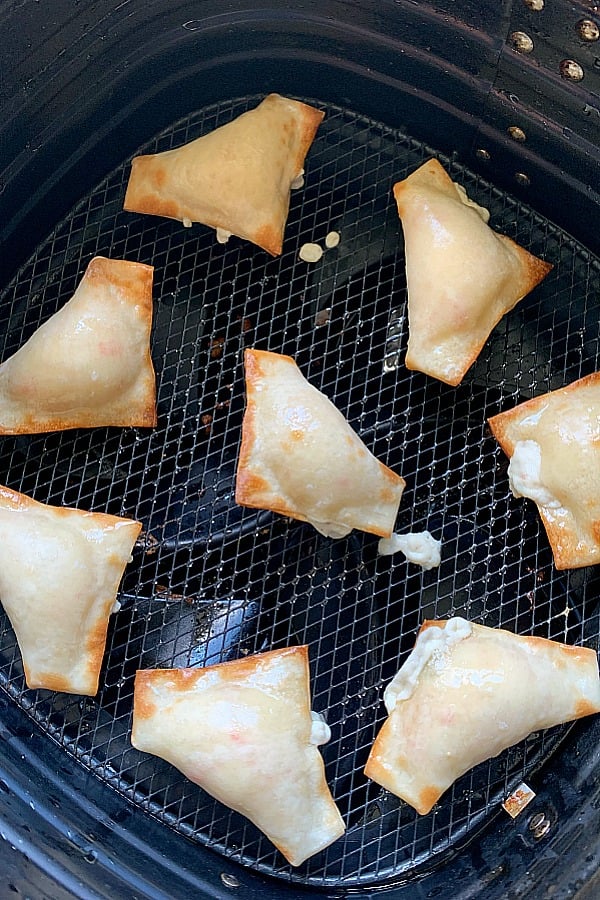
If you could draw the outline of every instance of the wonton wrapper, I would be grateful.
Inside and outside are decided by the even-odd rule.
[[[139,522],[105,514],[46,505],[5,487],[0,487],[0,599],[15,632],[21,653],[28,687],[88,695],[96,694],[105,645],[109,616],[114,609],[119,584],[142,526]]]
[[[303,646],[263,653],[201,669],[178,669],[138,670],[135,681],[132,744],[137,748],[165,759],[219,801],[243,814],[265,833],[291,864],[297,866],[344,834],[344,824],[326,783],[323,760],[316,746],[329,741],[329,728],[311,709],[307,646]]]
[[[156,424],[155,379],[149,346],[152,317],[152,285],[153,267],[141,263],[95,257],[90,263],[72,298],[37,330],[17,352],[0,365],[0,434],[28,434],[67,429],[106,426],[152,426]]]
[[[600,711],[600,682],[595,650],[570,646],[542,638],[520,636],[504,630],[478,625],[458,617],[445,621],[428,621],[421,627],[414,650],[387,688],[384,697],[389,715],[375,740],[364,774],[426,815],[445,790],[465,772],[525,738],[530,733]]]
[[[304,378],[293,359],[276,353],[247,349],[244,356],[247,393],[247,406],[243,422],[242,439],[236,484],[236,502],[240,505],[270,510],[311,524],[321,533],[330,537],[344,537],[354,528],[384,537],[391,536],[405,483],[403,479],[374,457],[331,401]]]
[[[577,381],[566,387],[534,398],[491,418],[489,424],[493,434],[506,454],[510,457],[509,477],[523,451],[536,455],[534,463],[517,466],[523,471],[510,479],[515,496],[524,496],[534,500],[547,533],[557,569],[575,568],[600,563],[600,373],[595,373]]]
[[[431,159],[402,181],[395,184],[393,190],[404,233],[408,295],[409,339],[405,365],[456,387],[476,359],[491,332],[503,316],[509,311],[545,277],[552,266],[529,253],[507,237],[493,231],[487,224],[489,212],[469,199],[461,186],[453,182],[437,160]]]
[[[188,224],[198,222],[248,240],[275,256],[281,253],[284,230],[288,214],[291,186],[303,170],[304,161],[324,114],[311,106],[271,93],[258,106],[215,130],[183,146],[157,154],[134,157],[124,204],[126,210],[172,218]]]

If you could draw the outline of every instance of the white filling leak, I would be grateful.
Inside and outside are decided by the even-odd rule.
[[[384,691],[384,702],[389,715],[399,700],[406,700],[412,695],[421,673],[432,657],[442,655],[454,644],[470,636],[472,632],[471,623],[461,617],[454,617],[446,621],[443,627],[430,626],[419,634],[414,648],[406,661]]]
[[[232,233],[224,229],[217,227],[216,230],[216,239],[218,243],[223,244],[227,243],[232,234]]]
[[[324,718],[321,714],[314,711],[311,711],[312,724],[309,742],[317,746],[327,743],[331,737],[331,731]]]
[[[537,442],[530,440],[516,442],[508,469],[509,484],[514,497],[524,497],[532,500],[540,506],[552,509],[561,508],[561,502],[554,497],[542,483],[541,478],[541,449]]]
[[[390,555],[399,551],[403,553],[409,561],[417,564],[428,570],[440,565],[441,557],[441,541],[436,540],[428,531],[403,534],[393,533],[390,538],[383,538],[378,542],[378,555]]]
[[[122,607],[122,605],[118,599],[116,599],[110,611],[111,615],[119,612]]]
[[[192,222],[189,218],[185,217],[184,219],[183,217],[182,223],[185,228],[191,228],[192,226]]]

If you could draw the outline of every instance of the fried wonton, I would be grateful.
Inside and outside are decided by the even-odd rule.
[[[536,504],[550,543],[557,569],[575,568],[600,563],[600,371],[583,378],[561,389],[536,397],[491,418],[489,424],[493,434],[510,460],[508,473],[510,486],[515,496],[531,498]]]
[[[28,434],[67,429],[106,426],[152,426],[156,424],[155,379],[149,345],[152,316],[152,285],[153,267],[140,263],[96,257],[89,264],[83,277],[71,299],[38,329],[19,350],[0,365],[0,434]]]
[[[236,502],[244,506],[266,509],[312,524],[320,533],[333,538],[345,536],[354,528],[384,537],[391,537],[405,481],[374,457],[331,401],[306,380],[291,357],[247,348],[244,356],[247,398],[236,484]]]
[[[177,219],[187,225],[198,222],[216,229],[218,239],[223,242],[232,234],[250,241],[273,255],[281,254],[284,230],[288,214],[291,188],[303,172],[304,161],[324,113],[306,104],[271,93],[254,109],[183,146],[157,154],[134,157],[124,204],[126,210]]]
[[[376,739],[365,768],[366,775],[414,807],[420,814],[427,814],[446,789],[462,774],[535,732],[600,711],[600,683],[596,651],[540,638],[520,636],[504,630],[486,627],[457,617],[444,621],[427,621],[421,628],[414,649],[385,691],[384,700],[389,714]]]
[[[495,232],[488,226],[489,212],[469,199],[464,189],[450,178],[437,160],[431,159],[404,180],[395,184],[393,190],[404,233],[408,295],[409,340],[405,363],[408,368],[418,370],[453,386],[458,385],[479,354],[492,330],[504,315],[508,312],[546,276],[552,266],[532,255],[509,238]]]
[[[344,823],[327,787],[322,758],[317,748],[330,739],[329,727],[311,708],[307,646],[272,651],[204,668],[138,670],[135,681],[132,744],[137,748],[165,759],[216,799],[247,817],[270,839],[292,865],[297,866],[344,834]]]
[[[97,693],[99,676],[105,645],[109,616],[115,608],[118,587],[142,525],[138,522],[106,514],[45,505],[6,487],[0,487],[0,599],[15,632],[21,653],[28,687],[90,695]]]

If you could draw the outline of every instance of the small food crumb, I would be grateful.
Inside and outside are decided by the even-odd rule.
[[[211,340],[210,347],[210,352],[211,358],[215,359],[219,358],[222,354],[225,341],[223,337],[218,337]]]
[[[168,587],[168,586],[160,584],[155,584],[155,596],[167,600],[179,600],[184,599],[184,595],[177,593],[172,593]]]
[[[211,414],[204,414],[201,416],[201,420],[204,426],[204,430],[206,434],[210,434],[211,429],[211,425],[213,418]]]
[[[232,233],[224,229],[217,227],[216,230],[216,239],[218,243],[225,244],[229,239],[232,235]]]
[[[332,308],[328,307],[318,311],[315,316],[315,327],[322,327],[330,321],[331,317],[331,309]]]
[[[299,252],[299,258],[308,263],[316,263],[322,258],[324,250],[318,244],[309,242],[302,245]]]
[[[139,534],[134,546],[137,548],[143,549],[146,553],[156,552],[159,546],[159,542],[153,535],[142,530]]]
[[[185,217],[184,217],[182,221],[183,226],[186,228],[191,228],[192,226],[192,222],[189,218]]]
[[[290,187],[293,190],[303,187],[304,183],[304,168],[299,173],[293,180]]]
[[[340,242],[340,236],[339,232],[335,231],[330,231],[326,236],[325,241],[325,245],[327,249],[331,249],[337,247]]]
[[[160,544],[157,538],[156,538],[151,534],[143,531],[140,535],[140,539],[145,552],[148,555],[152,555],[158,551]]]
[[[524,781],[515,790],[501,805],[504,809],[513,819],[517,817],[528,804],[535,798],[536,794]]]

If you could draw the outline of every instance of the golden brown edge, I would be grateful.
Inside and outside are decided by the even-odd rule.
[[[388,732],[392,726],[388,724],[393,713],[387,717],[377,735],[372,747],[363,771],[366,777],[380,785],[403,800],[411,806],[421,815],[429,813],[444,791],[432,784],[424,786],[415,797],[408,793],[397,791],[394,776],[382,762],[388,755],[388,749],[392,750],[393,742]]]
[[[75,507],[56,506],[38,501],[26,494],[17,491],[4,485],[0,485],[0,507],[19,510],[38,507],[50,510],[60,516],[82,516],[93,519],[100,527],[105,528],[120,524],[137,525],[141,531],[142,524],[135,520],[107,513],[85,510]]]
[[[252,462],[253,450],[258,435],[257,412],[257,396],[256,385],[267,375],[261,361],[276,357],[294,365],[294,360],[288,356],[247,347],[244,353],[244,369],[246,392],[246,407],[242,422],[242,437],[236,473],[235,500],[239,505],[253,508],[266,509],[286,515],[290,514],[288,510],[282,511],[271,506],[266,507],[262,499],[265,495],[271,493],[269,484],[253,470]]]
[[[104,519],[105,514],[92,514],[96,521],[110,527],[115,523],[109,520],[116,518],[120,528],[127,528],[128,533],[128,550],[117,557],[113,554],[110,561],[114,564],[118,563],[119,572],[116,581],[115,589],[107,599],[107,612],[98,615],[95,625],[86,636],[86,647],[88,658],[87,670],[90,681],[90,691],[93,695],[98,691],[99,678],[105,651],[108,628],[112,608],[118,594],[119,587],[136,541],[142,529],[142,523],[131,520],[127,521],[111,516]]]
[[[272,92],[265,99],[274,98],[283,99],[294,104],[299,113],[300,123],[298,138],[298,146],[295,158],[295,168],[299,173],[303,168],[306,157],[315,137],[317,131],[326,113],[302,102],[294,100]],[[289,212],[289,204],[281,228],[275,228],[271,225],[265,226],[257,231],[252,241],[274,257],[281,254],[283,247],[283,240]]]
[[[172,682],[176,691],[184,692],[212,672],[217,671],[224,679],[234,681],[251,676],[257,668],[272,659],[293,656],[301,660],[305,672],[308,691],[308,700],[310,712],[310,691],[308,653],[308,645],[300,645],[261,652],[200,668],[190,667],[146,669],[137,669],[134,680],[134,720],[150,718],[158,710],[151,698],[153,686]]]
[[[139,308],[141,312],[140,317],[144,324],[146,335],[146,351],[139,379],[143,384],[143,398],[139,409],[125,421],[110,422],[113,426],[132,427],[154,427],[157,423],[156,392],[156,376],[151,355],[150,344],[153,316],[153,286],[154,266],[142,262],[96,256],[90,262],[82,279],[94,280],[98,275],[101,282],[108,281],[118,287],[131,303]]]

